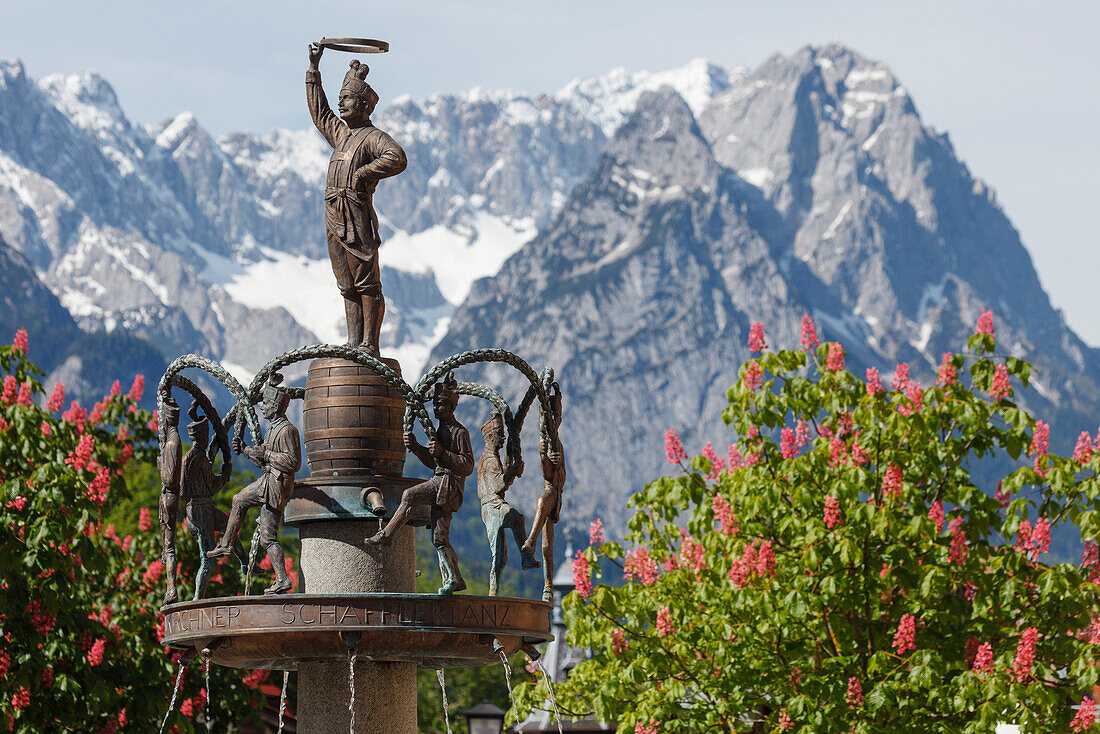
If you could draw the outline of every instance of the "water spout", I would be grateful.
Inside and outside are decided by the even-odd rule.
[[[501,660],[503,665],[506,681],[506,685],[513,712],[514,714],[517,709],[516,703],[512,689],[511,670],[507,656],[502,647],[497,649],[497,653]]]
[[[437,669],[436,672],[442,693],[443,709],[447,734],[452,734],[452,732],[449,721],[449,704],[445,686],[445,679],[443,669]]]
[[[284,716],[286,708],[287,692],[287,687],[289,675],[289,671],[284,671],[280,699],[277,734],[282,734],[284,726]]]
[[[159,734],[163,734],[167,722],[174,710],[181,684],[183,675],[186,669],[186,664],[185,659],[181,658],[179,665],[179,671],[176,678],[168,709],[162,722],[159,730]]]
[[[542,664],[541,659],[535,659],[535,664],[543,673],[547,683],[550,701],[552,705],[555,714],[557,727],[559,734],[563,734],[562,719],[556,699],[553,683],[549,674]]]
[[[357,659],[357,654],[350,645],[348,650],[349,658],[349,702],[348,706],[349,710],[349,734],[354,734],[355,718],[355,663]]]
[[[210,684],[210,678],[211,652],[208,648],[203,650],[204,664],[204,673],[206,696],[204,707],[203,717],[207,731],[212,733],[213,729],[213,723],[210,712],[210,703],[212,696],[212,692]]]
[[[243,593],[247,597],[251,592],[251,583],[252,573],[255,566],[257,551],[259,543],[260,533],[258,525],[252,537],[249,551],[248,564],[246,571],[244,589]]]

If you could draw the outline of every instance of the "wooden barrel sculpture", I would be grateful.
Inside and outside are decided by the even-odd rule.
[[[388,477],[402,477],[406,452],[402,440],[402,422],[406,402],[398,391],[367,367],[340,358],[323,358],[312,361],[308,371],[303,408],[304,438],[307,461],[312,477],[369,475]],[[381,359],[385,364],[400,373],[397,360]]]

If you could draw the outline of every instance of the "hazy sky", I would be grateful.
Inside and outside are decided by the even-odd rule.
[[[1043,283],[1072,326],[1089,344],[1100,345],[1100,310],[1095,307],[1100,258],[1095,243],[1100,136],[1096,134],[1100,75],[1100,4],[1094,1],[880,0],[681,0],[585,0],[464,2],[417,0],[390,2],[193,1],[185,3],[36,0],[6,4],[0,15],[0,58],[22,58],[32,76],[94,70],[114,84],[127,115],[149,124],[189,109],[214,133],[308,127],[302,84],[307,43],[322,36],[366,36],[390,41],[392,53],[370,58],[372,83],[385,101],[405,92],[415,96],[474,87],[513,87],[534,92],[558,88],[575,77],[597,75],[617,66],[658,71],[701,57],[726,65],[754,67],[774,52],[790,54],[803,45],[840,41],[869,57],[887,62],[911,93],[926,123],[950,134],[958,153],[976,174],[992,185],[1033,255]],[[321,67],[334,82],[349,57],[331,53]]]

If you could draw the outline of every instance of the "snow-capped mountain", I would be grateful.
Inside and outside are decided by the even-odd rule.
[[[695,114],[701,113],[714,97],[729,89],[732,83],[744,77],[747,72],[741,68],[728,70],[703,59],[695,59],[682,67],[655,73],[645,71],[631,72],[623,68],[617,68],[601,76],[575,80],[553,95],[556,100],[571,106],[580,114],[599,125],[605,136],[611,137],[633,112],[642,94],[668,85],[679,93]]]
[[[843,341],[851,369],[875,365],[889,374],[897,362],[909,361],[918,379],[931,383],[943,352],[961,348],[984,307],[996,312],[999,346],[1039,366],[1030,405],[1060,430],[1064,441],[1095,423],[1100,397],[1100,357],[1071,331],[1044,293],[1025,247],[989,188],[960,162],[947,138],[922,123],[911,97],[887,67],[837,45],[773,57],[715,97],[699,114],[671,87],[644,94],[551,226],[508,260],[496,276],[476,283],[432,358],[492,342],[557,368],[567,406],[562,431],[570,468],[568,511],[575,522],[599,514],[621,524],[626,496],[663,471],[663,432],[674,426],[696,451],[708,440],[721,447],[733,441],[720,419],[726,393],[748,353],[747,334],[752,321],[763,321],[772,347],[798,347],[801,314],[811,313],[826,339]],[[523,386],[502,369],[486,368],[480,378],[516,395]]]
[[[234,372],[245,376],[277,352],[308,342],[343,342],[342,309],[325,251],[321,204],[329,147],[312,128],[259,135],[236,133],[215,140],[189,112],[149,128],[127,120],[110,85],[95,73],[30,80],[17,61],[0,65],[0,236],[22,254],[85,330],[123,331],[150,340],[167,359],[189,350],[215,356]],[[727,86],[727,73],[701,61],[658,75],[617,71],[601,79],[579,80],[557,94],[533,97],[512,91],[473,90],[467,94],[397,99],[374,120],[405,146],[411,164],[405,174],[381,183],[375,200],[384,225],[383,286],[389,302],[383,347],[403,362],[405,372],[416,375],[474,281],[490,275],[551,219],[603,149],[607,134],[644,87],[671,82],[700,103]]]
[[[886,368],[907,360],[921,379],[929,379],[943,352],[961,345],[983,307],[996,312],[999,345],[1039,365],[1034,405],[1064,437],[1093,426],[1100,401],[1100,362],[1049,304],[1024,245],[990,188],[967,169],[946,137],[922,122],[911,96],[885,65],[835,44],[771,58],[750,73],[698,61],[661,73],[615,71],[541,95],[476,89],[464,94],[395,99],[374,120],[407,149],[407,172],[380,183],[375,201],[383,221],[382,280],[389,305],[382,343],[412,377],[429,361],[472,347],[503,346],[558,370],[568,408],[563,430],[571,475],[567,513],[577,521],[598,511],[612,528],[623,519],[623,498],[661,470],[661,436],[671,426],[691,445],[729,440],[717,417],[743,357],[750,322],[763,321],[772,346],[796,346],[801,313],[812,313],[827,338],[844,341],[850,364]],[[316,341],[342,342],[342,311],[325,252],[321,198],[329,150],[303,113],[303,130],[212,137],[190,113],[148,128],[127,121],[108,83],[91,74],[31,80],[15,61],[0,65],[0,236],[23,266],[21,281],[40,280],[67,311],[85,332],[101,330],[155,346],[164,360],[188,351],[204,352],[244,375],[285,349]],[[482,377],[514,394],[522,387],[491,368]],[[463,409],[471,426],[483,407],[466,400]],[[46,298],[37,285],[27,297]],[[341,75],[329,73],[330,92]]]

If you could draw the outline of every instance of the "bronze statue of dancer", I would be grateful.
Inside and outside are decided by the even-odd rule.
[[[166,605],[178,602],[178,592],[176,586],[176,549],[175,545],[181,482],[182,444],[178,429],[180,414],[180,408],[170,395],[163,402],[164,420],[166,427],[166,439],[157,461],[162,487],[159,499],[159,521],[162,539],[162,561],[164,565],[167,589],[162,601]]]
[[[370,117],[379,99],[377,94],[365,80],[369,68],[354,59],[341,87],[338,103],[340,119],[331,111],[323,89],[318,64],[324,48],[312,43],[309,49],[310,66],[306,73],[307,102],[314,124],[333,149],[328,168],[325,196],[325,218],[329,256],[339,290],[344,299],[349,346],[361,348],[373,356],[379,356],[379,339],[385,304],[381,288],[378,249],[381,243],[378,218],[373,205],[373,196],[379,180],[402,172],[408,164],[404,151],[389,135],[373,126]]]
[[[533,555],[541,529],[543,537],[542,547],[544,578],[543,600],[549,602],[553,600],[553,560],[554,527],[560,516],[563,489],[566,478],[564,450],[557,431],[562,420],[562,399],[559,385],[555,381],[550,388],[551,415],[547,417],[554,425],[552,445],[544,438],[540,440],[540,455],[544,480],[544,489],[537,502],[537,508],[529,536],[520,551]]]
[[[466,589],[455,552],[449,541],[449,530],[453,513],[459,510],[462,504],[465,478],[471,475],[474,465],[468,430],[455,418],[454,412],[458,403],[457,382],[452,372],[433,386],[433,407],[438,423],[435,439],[429,440],[427,447],[418,443],[412,432],[404,433],[404,444],[423,464],[435,472],[431,478],[405,490],[398,507],[385,527],[364,541],[369,545],[389,545],[395,532],[408,521],[414,506],[430,505],[430,525],[433,542],[438,554],[443,584],[439,590],[439,594],[448,594]]]
[[[186,502],[186,514],[189,530],[198,542],[200,565],[196,576],[194,599],[197,600],[205,596],[214,562],[206,553],[214,547],[214,532],[225,532],[228,520],[226,513],[214,506],[214,498],[225,485],[232,474],[232,466],[227,449],[223,451],[223,463],[221,472],[216,476],[208,453],[211,417],[204,415],[199,418],[199,401],[193,401],[188,414],[192,421],[186,429],[193,445],[182,458],[181,498]],[[240,542],[234,541],[233,552],[241,564],[243,573],[247,573],[247,557]],[[212,421],[219,420],[215,414]],[[215,433],[222,434],[219,428]]]
[[[261,476],[234,496],[226,530],[219,543],[206,553],[209,558],[225,557],[233,551],[229,545],[236,541],[248,509],[257,506],[261,508],[257,522],[261,547],[265,549],[272,564],[275,580],[264,594],[280,594],[291,590],[292,584],[285,569],[285,554],[279,540],[279,531],[285,506],[293,488],[294,475],[301,466],[301,450],[298,429],[284,416],[290,400],[290,394],[281,386],[282,376],[274,372],[263,390],[262,412],[271,423],[264,444],[245,448],[240,434],[234,438],[233,447],[237,453],[243,453],[261,469]]]
[[[489,581],[489,595],[494,596],[498,594],[500,574],[507,562],[507,550],[506,531],[510,530],[521,553],[521,565],[524,570],[539,568],[540,564],[531,553],[522,553],[522,546],[527,536],[525,516],[505,501],[505,494],[515,479],[522,475],[524,466],[521,458],[517,458],[512,465],[505,469],[500,458],[500,451],[505,443],[505,430],[503,418],[500,412],[494,410],[482,428],[485,444],[485,448],[477,464],[477,490],[481,505],[481,515],[486,528],[492,559]]]

